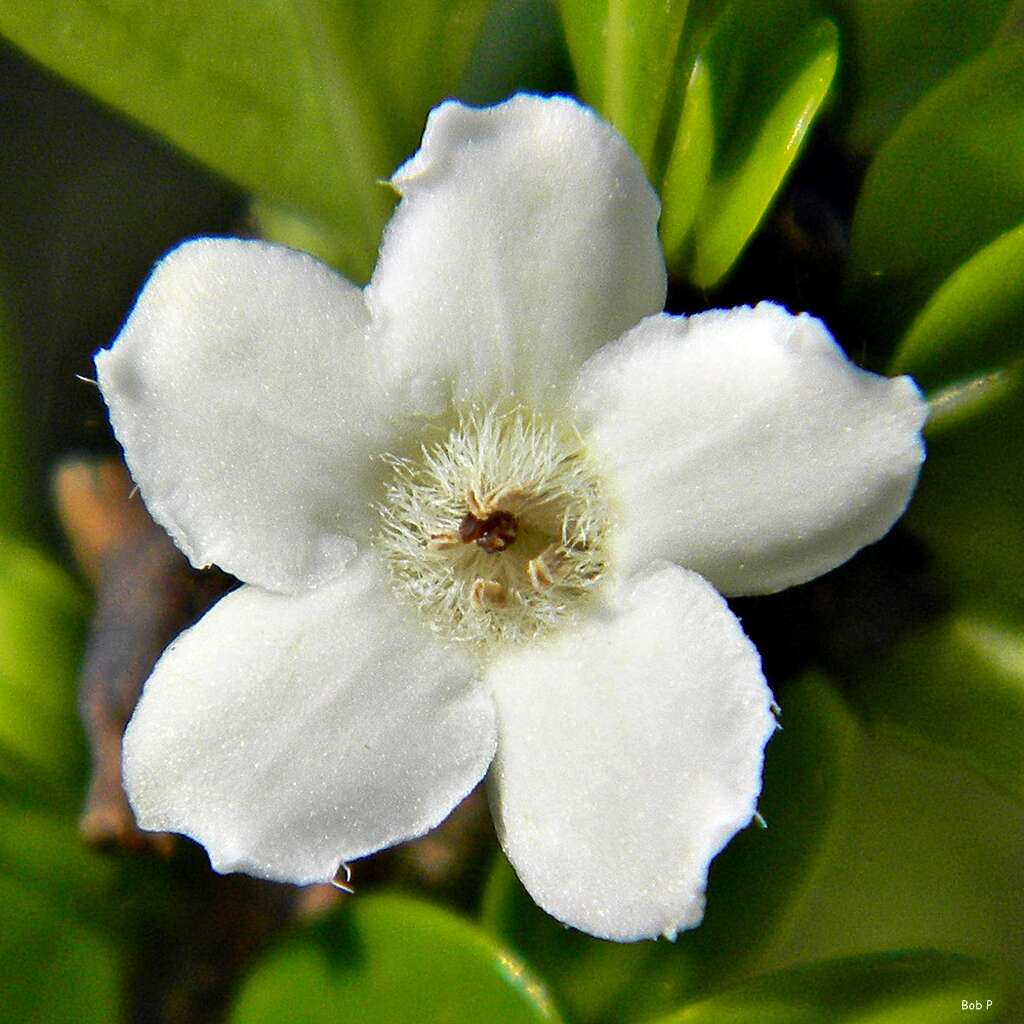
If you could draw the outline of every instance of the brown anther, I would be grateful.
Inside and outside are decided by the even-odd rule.
[[[479,578],[474,582],[470,596],[473,604],[477,609],[490,608],[502,608],[507,606],[509,597],[507,589],[498,581]]]
[[[529,499],[530,493],[518,485],[506,484],[483,493],[474,488],[468,488],[465,497],[466,505],[472,515],[478,519],[485,520],[500,512],[516,513],[522,509]]]
[[[566,556],[565,551],[555,546],[551,545],[540,554],[528,562],[526,571],[531,584],[535,591],[541,592],[554,586],[562,578]]]
[[[475,543],[483,550],[489,553],[496,553],[503,550],[515,541],[518,531],[518,521],[511,512],[498,511],[484,519],[480,519],[471,512],[466,515],[460,523],[458,530],[458,535],[462,543]]]

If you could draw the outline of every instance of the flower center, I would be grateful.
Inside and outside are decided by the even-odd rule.
[[[441,443],[422,447],[417,458],[384,457],[394,470],[377,509],[381,519],[377,539],[387,558],[399,596],[420,608],[436,632],[450,640],[475,643],[518,642],[548,630],[574,615],[605,570],[605,549],[609,518],[599,481],[576,432],[519,409],[506,413],[472,410],[459,416],[458,424]]]

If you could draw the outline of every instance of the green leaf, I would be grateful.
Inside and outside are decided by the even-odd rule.
[[[682,108],[661,190],[663,209],[660,225],[660,233],[668,265],[674,268],[684,267],[688,254],[688,245],[710,175],[715,147],[715,129],[711,74],[704,57],[699,54],[693,64],[687,84]]]
[[[455,1021],[500,1021],[504,1024],[528,1024],[560,1020],[542,986],[516,958],[473,925],[429,904],[393,894],[356,898],[283,942],[246,980],[230,1018],[234,1024],[278,1024],[283,1020],[300,1020],[307,1024],[355,1021],[377,1024],[442,1024]]]
[[[1007,0],[973,0],[969,3],[951,3],[947,0],[918,0],[896,4],[890,0],[840,0],[845,60],[853,99],[846,136],[853,149],[863,153],[876,148],[922,95],[963,62],[979,54],[992,43],[1008,5]]]
[[[947,754],[976,771],[1013,799],[1024,802],[1024,621],[999,621],[984,612],[964,609],[911,636],[881,658],[865,666],[850,689],[850,698],[869,720],[883,720],[897,728],[906,739]]]
[[[879,151],[868,172],[853,220],[847,296],[851,309],[858,312],[875,337],[896,332],[925,301],[936,287],[970,256],[1024,220],[1024,40],[991,49],[939,85],[913,109]]]
[[[970,1020],[993,1021],[1002,1010],[998,976],[983,963],[968,958],[929,952],[907,952],[854,957],[815,964],[769,975],[687,1007],[658,1021],[662,1024],[805,1024],[944,1024]],[[962,1001],[980,997],[981,1007],[968,1013],[962,1006]]]
[[[1024,355],[1024,275],[1020,271],[1024,264],[1024,222],[993,241],[962,265],[938,288],[910,326],[895,352],[891,366],[893,373],[911,373],[923,388],[930,390],[1001,369]]]
[[[45,557],[21,544],[0,538],[0,748],[7,764],[47,788],[47,799],[75,800],[79,792],[86,757],[76,710],[75,683],[84,627],[85,602],[69,579]]]
[[[99,933],[79,923],[59,906],[44,899],[36,892],[25,888],[20,880],[0,875],[0,989],[3,993],[3,1015],[6,1020],[23,1022],[36,1021],[52,1024],[106,1024],[120,1019],[120,973],[116,955],[109,941]]]
[[[604,100],[606,51],[605,34],[608,16],[608,0],[559,0],[559,8],[566,40],[577,81],[578,93],[584,101],[596,109],[604,111]]]
[[[454,92],[475,44],[488,6],[487,0],[407,0],[382,4],[379,0],[317,0],[326,20],[333,25],[332,43],[339,57],[339,71],[348,76],[350,63],[363,67],[375,100],[376,132],[394,137],[393,157],[399,161],[410,155],[418,143],[428,110]]]
[[[785,925],[787,916],[795,912],[829,831],[839,789],[854,748],[856,726],[853,718],[825,681],[812,676],[788,690],[783,701],[782,729],[768,746],[763,794],[759,805],[769,828],[751,827],[737,836],[711,866],[705,921],[700,928],[680,935],[674,944],[665,942],[618,945],[566,930],[532,903],[502,856],[494,866],[484,898],[484,923],[541,971],[574,1021],[634,1021],[664,1011],[742,972]]]
[[[770,78],[749,91],[740,129],[727,139],[720,159],[716,159],[714,172],[695,224],[695,247],[689,276],[699,287],[710,288],[720,281],[738,258],[781,187],[830,88],[838,60],[838,34],[834,24],[824,18],[808,26],[770,62]]]
[[[229,0],[217,4],[186,0],[167,6],[132,0],[88,0],[70,5],[59,0],[40,0],[34,3],[0,5],[0,30],[35,59],[174,142],[191,155],[269,203],[323,222],[335,236],[341,268],[358,280],[368,277],[393,197],[378,185],[413,148],[428,107],[454,88],[485,8],[485,0],[433,0],[409,4],[331,3],[326,0]]]

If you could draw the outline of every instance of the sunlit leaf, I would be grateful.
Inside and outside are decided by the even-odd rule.
[[[674,268],[684,267],[688,251],[687,246],[710,175],[715,144],[715,131],[711,76],[703,55],[698,55],[692,67],[687,84],[682,108],[661,190],[663,209],[660,232],[668,264]]]
[[[609,0],[558,0],[565,34],[578,86],[578,91],[583,100],[597,109],[604,110],[604,96],[606,65],[606,44],[605,39]]]
[[[965,1019],[963,1001],[983,992],[980,1008],[970,1010],[970,1020],[993,1021],[1002,1010],[998,981],[991,968],[973,959],[928,952],[911,952],[858,957],[826,962],[765,976],[687,1007],[659,1020],[655,1024],[814,1024],[951,1024]]]
[[[359,280],[368,276],[393,197],[378,185],[413,148],[428,107],[454,88],[485,8],[484,0],[337,4],[322,0],[230,0],[212,5],[201,0],[182,0],[172,5],[155,5],[137,0],[90,0],[70,5],[59,0],[0,6],[0,30],[34,58],[159,133],[213,169],[272,204],[298,210],[335,234],[341,268]]]
[[[483,911],[484,923],[540,970],[575,1021],[635,1021],[666,1011],[700,992],[742,973],[766,944],[773,941],[800,900],[830,826],[838,790],[843,781],[857,730],[852,716],[825,681],[812,677],[786,691],[782,714],[783,728],[769,744],[763,795],[759,805],[769,827],[752,826],[739,835],[712,864],[705,921],[699,929],[679,935],[675,943],[664,942],[617,945],[565,929],[534,905],[503,858],[498,859],[488,883]]]
[[[643,0],[561,0],[560,7],[565,31],[583,99],[600,110],[624,134],[650,172],[658,131],[673,75],[689,0],[665,0],[656,4]]]
[[[838,62],[838,36],[833,22],[823,19],[808,26],[772,61],[772,82],[759,85],[758,91],[751,96],[739,128],[731,138],[719,138],[725,153],[715,161],[715,168],[697,218],[691,279],[701,287],[711,288],[727,273],[756,229],[781,186],[818,111],[828,93]]]
[[[1024,220],[1024,41],[1015,41],[988,51],[939,85],[917,104],[879,151],[868,172],[853,220],[848,285],[849,304],[877,338],[899,329],[949,274],[976,252]]]
[[[1024,623],[998,620],[984,613],[962,610],[911,636],[859,673],[850,697],[869,720],[882,719],[899,728],[908,739],[942,751],[979,772],[995,786],[1019,801],[1024,801]]]
[[[285,1020],[301,1020],[305,1024],[331,1024],[354,1021],[369,1024],[443,1024],[458,1021],[500,1021],[504,1024],[532,1024],[559,1019],[542,986],[518,959],[470,923],[429,904],[399,896],[358,897],[284,941],[246,980],[230,1018],[234,1024],[277,1024]]]

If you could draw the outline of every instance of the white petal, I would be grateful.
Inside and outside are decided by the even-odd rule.
[[[521,95],[495,107],[477,110],[449,101],[431,112],[420,151],[396,172],[391,184],[404,196],[388,228],[367,299],[381,330],[380,356],[389,378],[412,387],[420,411],[437,412],[447,400],[497,402],[513,396],[538,408],[557,396],[565,381],[593,351],[665,304],[665,268],[656,229],[659,205],[640,164],[623,139],[594,113],[569,99]]]
[[[539,905],[564,922],[600,937],[627,941],[674,934],[701,921],[708,863],[738,829],[750,822],[760,790],[763,746],[774,729],[770,694],[761,673],[758,655],[720,596],[697,575],[664,562],[618,595],[616,608],[551,643],[513,654],[489,672],[498,704],[499,746],[491,776],[492,808],[505,851],[524,884]]]
[[[142,828],[186,833],[204,844],[217,871],[243,871],[256,876],[301,883],[331,880],[340,863],[419,834],[439,823],[482,777],[494,753],[494,704],[484,688],[472,681],[474,667],[464,656],[443,648],[395,602],[369,555],[353,562],[338,581],[310,594],[292,597],[244,587],[222,599],[198,624],[175,641],[157,664],[124,738],[124,773],[127,792]]]
[[[920,433],[928,408],[910,378],[887,379],[851,365],[819,320],[764,303],[689,317],[654,316],[597,355],[582,370],[574,396],[578,424],[607,468],[609,483],[620,503],[621,521],[616,539],[618,567],[627,573],[655,558],[669,558],[702,574],[726,594],[767,593],[806,581],[842,563],[860,548],[884,535],[903,511],[915,485],[924,453]]]
[[[264,242],[204,238],[178,247],[157,266],[113,347],[96,354],[99,381],[130,468],[149,509],[195,565],[217,564],[244,580],[275,590],[295,591],[335,577],[356,551],[351,536],[362,537],[367,529],[372,481],[383,468],[374,461],[391,429],[380,410],[386,407],[368,379],[367,314],[360,290],[311,257]]]

